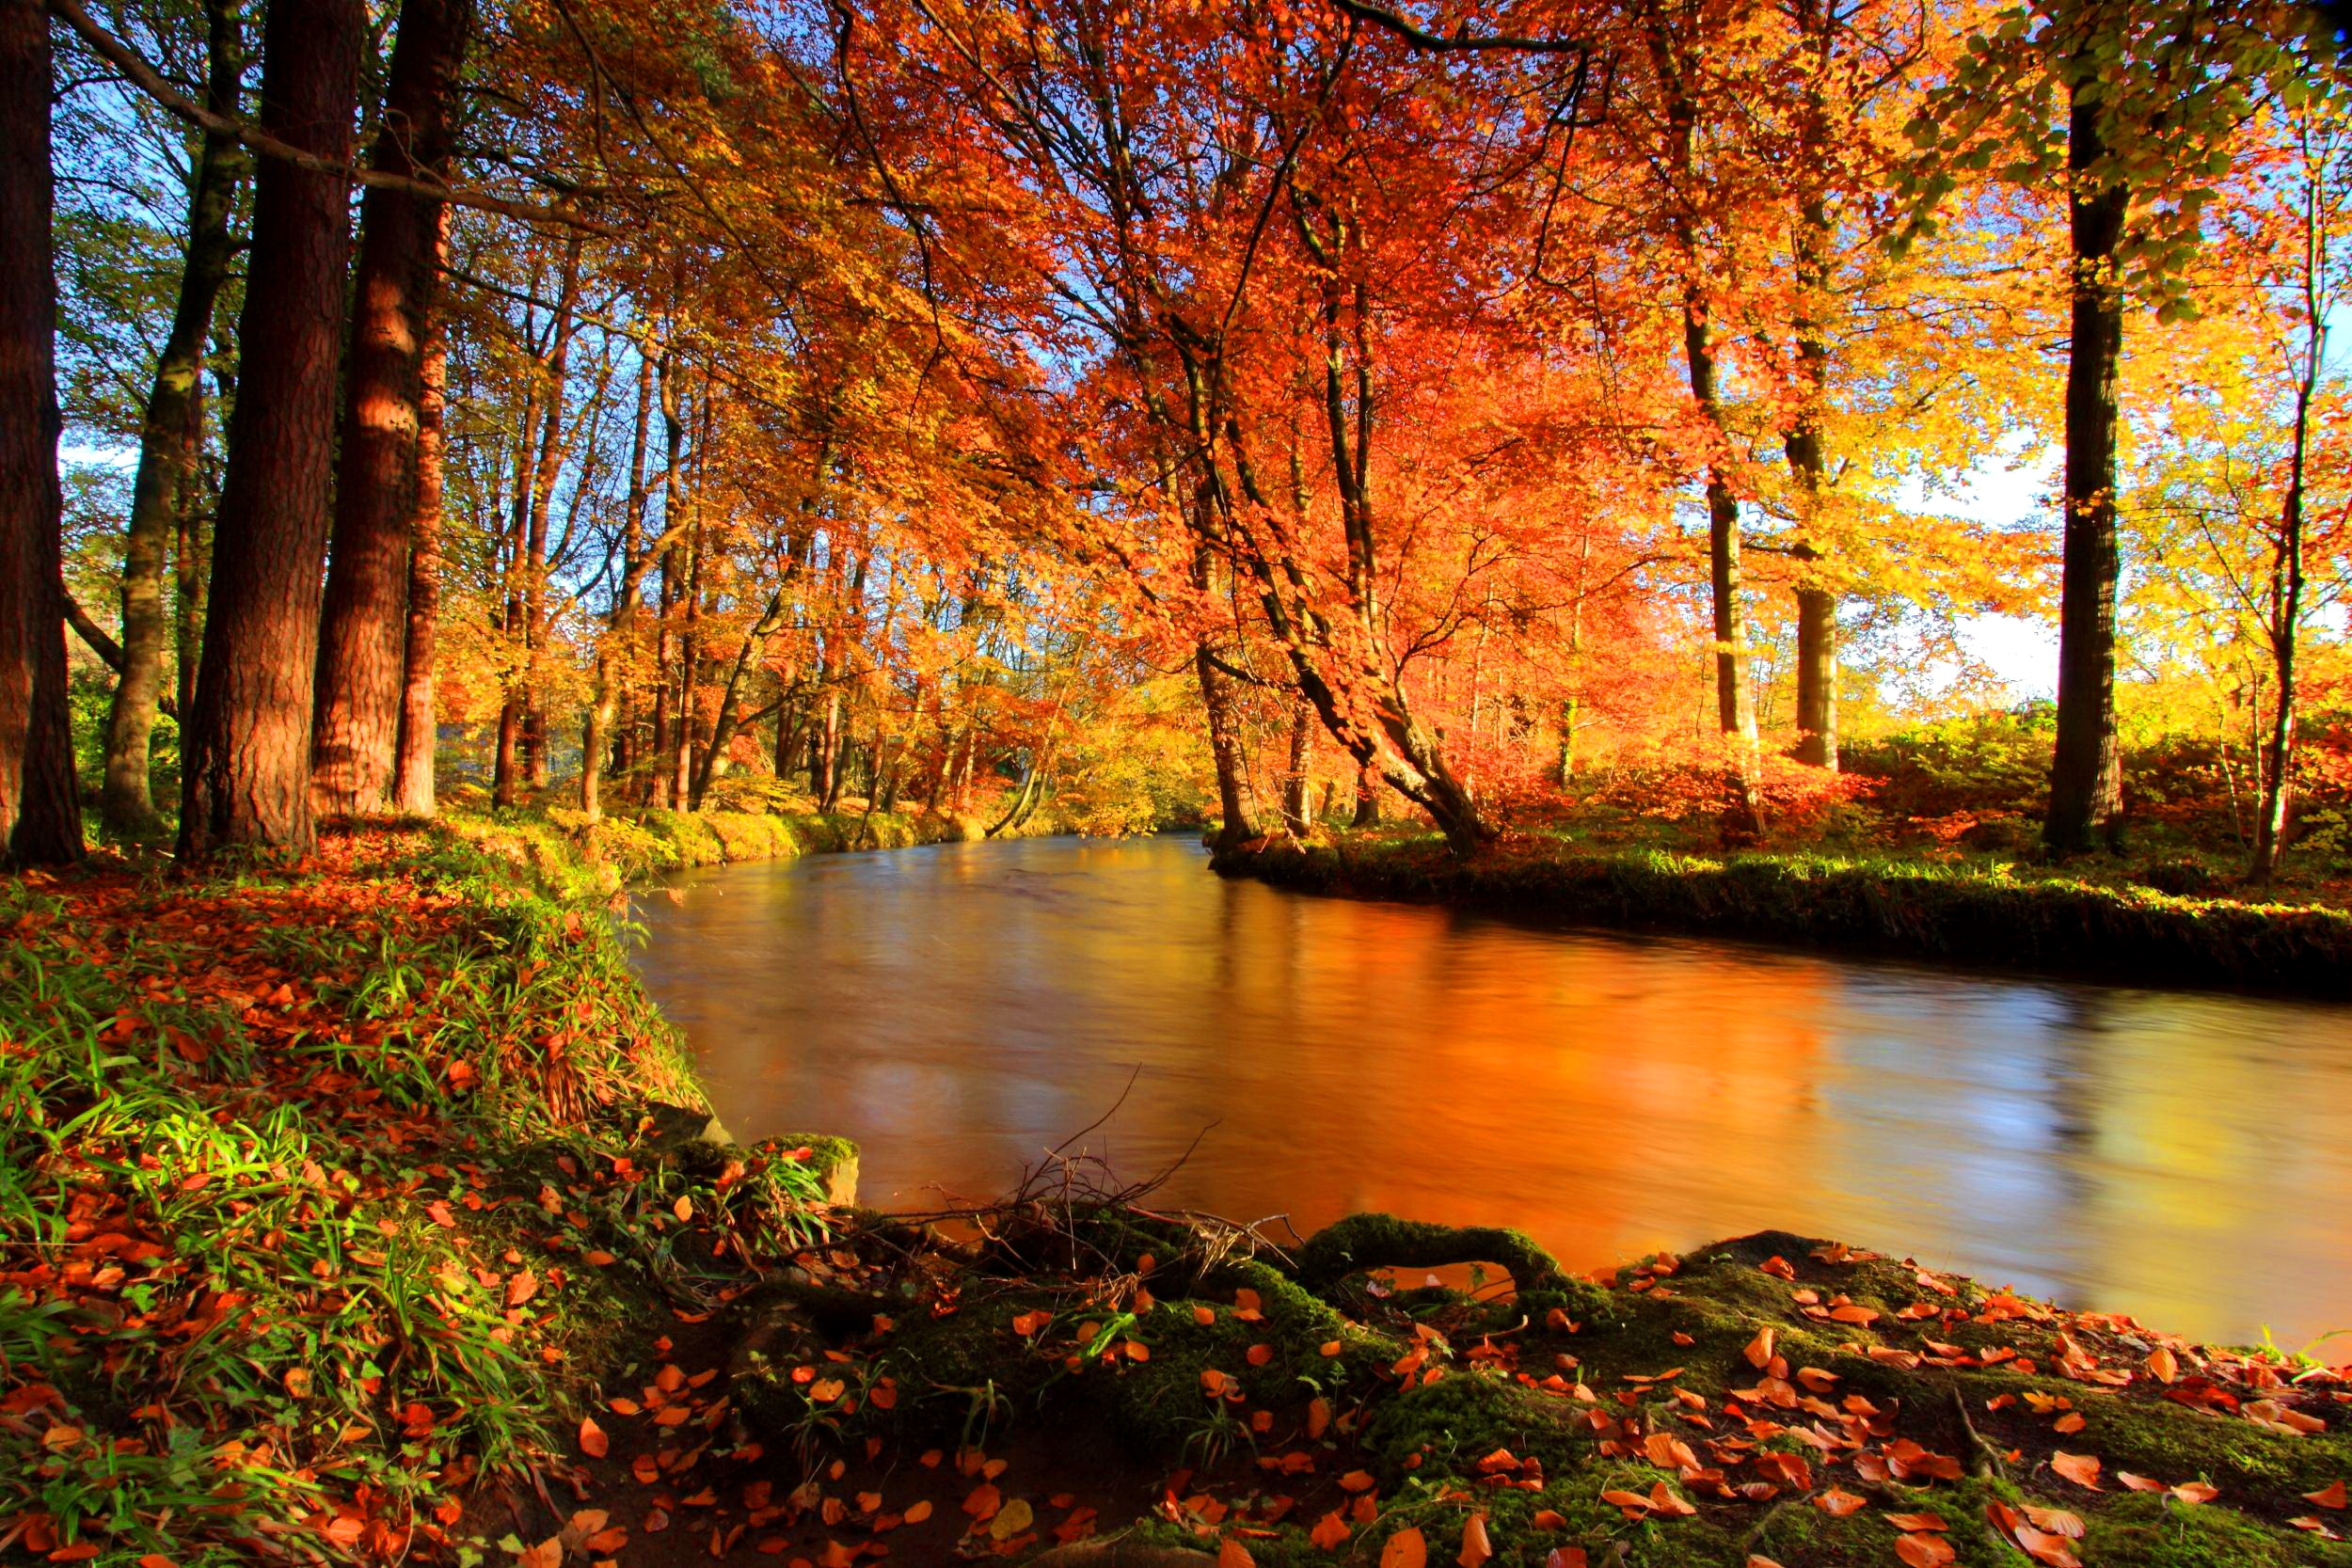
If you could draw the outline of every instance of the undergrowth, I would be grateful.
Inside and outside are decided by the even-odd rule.
[[[305,869],[172,881],[125,869],[0,883],[0,1543],[62,1560],[216,1562],[396,1555],[437,1539],[477,1477],[528,1466],[590,1389],[599,1343],[634,1314],[707,1305],[739,1278],[729,1264],[746,1239],[803,1241],[817,1222],[818,1174],[782,1150],[752,1148],[699,1164],[650,1154],[638,1139],[649,1100],[699,1101],[676,1038],[632,983],[589,876],[559,890],[485,844],[424,830],[330,839]]]

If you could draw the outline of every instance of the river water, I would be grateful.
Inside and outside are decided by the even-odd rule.
[[[1062,838],[820,857],[699,872],[639,899],[644,978],[695,1047],[721,1116],[739,1137],[834,1131],[864,1145],[862,1199],[901,1209],[1001,1195],[1048,1148],[1125,1101],[1082,1146],[1138,1178],[1189,1154],[1152,1200],[1246,1221],[1286,1213],[1301,1233],[1353,1209],[1523,1227],[1580,1269],[1769,1227],[1835,1237],[2207,1339],[2297,1346],[2352,1323],[2352,1006],[1970,974],[1721,943],[1555,931],[1439,909],[1308,897],[1214,877],[1194,841]],[[2352,1359],[2349,1338],[2320,1347],[2329,1361]]]

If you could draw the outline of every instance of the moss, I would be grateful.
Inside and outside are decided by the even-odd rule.
[[[2352,1544],[2325,1542],[2309,1533],[2273,1528],[2223,1506],[2181,1507],[2156,1496],[2139,1495],[2117,1499],[2090,1518],[2081,1556],[2100,1568],[2343,1568],[2352,1564]]]
[[[1507,1270],[1520,1297],[1539,1294],[1565,1307],[1574,1318],[1581,1305],[1589,1314],[1605,1310],[1605,1298],[1584,1282],[1570,1279],[1551,1257],[1519,1230],[1498,1227],[1455,1227],[1402,1219],[1383,1213],[1359,1213],[1337,1220],[1315,1234],[1299,1251],[1295,1274],[1305,1289],[1327,1296],[1348,1275],[1388,1267],[1422,1269],[1490,1261]]]

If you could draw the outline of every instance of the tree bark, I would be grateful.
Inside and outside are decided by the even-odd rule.
[[[0,0],[0,861],[14,863],[71,863],[83,852],[67,693],[64,600],[60,561],[62,498],[56,462],[60,420],[55,380],[56,286],[53,255],[54,188],[50,162],[52,56],[48,17],[39,0]]]
[[[1359,769],[1351,827],[1361,830],[1377,825],[1381,819],[1379,791],[1381,784],[1376,768],[1366,767]]]
[[[395,187],[371,186],[365,194],[344,380],[332,544],[320,631],[312,750],[314,809],[333,815],[379,815],[389,803],[402,703],[409,532],[414,517],[424,347],[437,303],[437,245],[443,203]],[[447,110],[469,24],[468,0],[404,0],[389,67],[382,126],[370,151],[370,167],[446,183],[452,153]]]
[[[195,861],[233,846],[307,852],[315,831],[309,795],[310,734],[325,550],[330,525],[335,401],[349,251],[348,178],[271,159],[259,171],[246,303],[240,323],[240,387],[227,433],[228,459],[214,550],[213,588],[194,709],[183,734],[183,860]],[[263,28],[261,124],[278,139],[342,166],[351,161],[365,11],[356,0],[273,0]]]
[[[2129,188],[2115,180],[2096,182],[2097,166],[2105,158],[2097,103],[2090,99],[2094,63],[2086,54],[2073,62],[2079,78],[2070,114],[2071,230],[2073,260],[2071,341],[2065,396],[2064,516],[2056,750],[2043,837],[2049,850],[2061,855],[2088,851],[2099,841],[2116,842],[2122,811],[2121,765],[2115,700],[2116,600],[2120,563],[2116,498],[2118,397],[2123,302],[2115,261],[2129,206]]]
[[[2328,248],[2322,185],[2328,167],[2310,163],[2307,144],[2302,232],[2301,288],[2304,326],[2304,350],[2296,379],[2288,487],[2281,507],[2271,575],[2268,628],[2277,694],[2266,751],[2265,784],[2249,876],[2257,882],[2267,882],[2274,875],[2285,840],[2292,807],[2297,715],[2296,689],[2300,623],[2306,592],[2305,515],[2312,406],[2324,366],[2328,328],[2322,286]]]
[[[1308,811],[1309,763],[1313,708],[1302,696],[1294,701],[1281,805],[1285,825],[1294,837],[1304,837],[1311,827]]]
[[[165,587],[167,555],[198,499],[204,416],[203,373],[215,310],[233,256],[230,222],[247,159],[232,135],[208,131],[201,137],[189,184],[188,230],[178,297],[147,402],[130,511],[120,595],[123,660],[108,715],[101,813],[113,831],[130,836],[153,832],[159,822],[151,793],[151,739],[160,703],[167,625]],[[220,116],[238,115],[246,57],[237,5],[231,0],[206,0],[207,47],[206,107]]]
[[[655,357],[641,345],[636,406],[621,552],[621,571],[606,637],[598,642],[595,663],[595,685],[584,732],[580,799],[583,815],[592,822],[601,817],[601,776],[607,763],[606,749],[617,708],[622,668],[633,662],[637,615],[644,579],[655,554],[644,546],[644,525],[649,506],[646,466],[655,385]]]
[[[436,761],[437,732],[435,666],[440,591],[447,350],[445,328],[438,311],[429,316],[421,362],[412,510],[409,524],[405,641],[392,790],[394,809],[408,816],[430,816],[436,813]],[[447,245],[447,207],[438,214],[435,255],[431,262],[437,270]]]
[[[1765,832],[1760,787],[1760,750],[1754,703],[1745,612],[1741,597],[1740,530],[1738,506],[1719,454],[1708,464],[1705,490],[1709,525],[1709,561],[1719,727],[1732,744],[1732,765],[1727,781],[1731,796],[1724,827],[1732,836],[1754,837]],[[1703,304],[1694,297],[1686,300],[1684,315],[1686,354],[1692,390],[1718,441],[1724,437],[1711,331]]]

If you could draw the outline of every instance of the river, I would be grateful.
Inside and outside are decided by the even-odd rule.
[[[1518,1225],[1579,1269],[1769,1227],[1835,1237],[2210,1340],[2297,1346],[2352,1324],[2352,1006],[1993,976],[1712,942],[1559,931],[1439,909],[1314,898],[1213,877],[1193,840],[1007,841],[740,865],[692,874],[638,899],[640,973],[693,1045],[721,1116],[739,1137],[832,1131],[864,1146],[862,1200],[904,1209],[1001,1195],[1047,1148],[1124,1102],[1082,1146],[1137,1178],[1184,1159],[1152,1201],[1248,1221],[1285,1213],[1300,1231],[1359,1208],[1450,1222]]]

